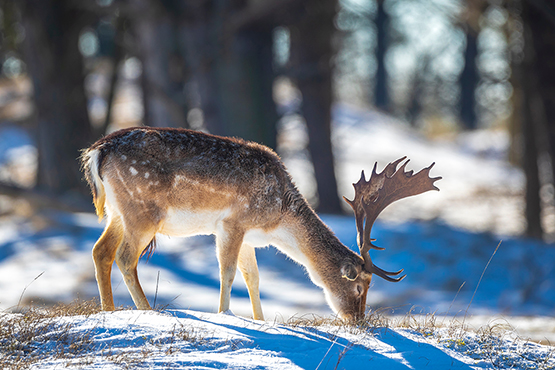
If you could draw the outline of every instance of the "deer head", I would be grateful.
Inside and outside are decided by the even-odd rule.
[[[367,182],[363,170],[359,181],[353,185],[355,189],[355,196],[352,201],[344,197],[345,201],[352,207],[355,215],[357,232],[357,241],[364,264],[359,274],[356,270],[344,274],[344,278],[353,281],[361,278],[369,283],[373,274],[391,282],[398,282],[404,279],[406,275],[399,276],[404,270],[392,272],[386,271],[380,268],[373,263],[369,253],[370,249],[381,250],[385,249],[372,244],[376,240],[371,238],[371,230],[374,222],[382,211],[390,204],[398,200],[423,193],[432,190],[440,190],[433,184],[442,177],[429,178],[429,173],[435,163],[415,174],[411,171],[404,171],[409,160],[401,164],[398,170],[397,166],[407,157],[403,157],[388,164],[382,172],[376,173],[377,162],[374,167],[370,178]],[[364,308],[368,286],[367,284],[363,292],[361,301],[360,314],[364,315]]]

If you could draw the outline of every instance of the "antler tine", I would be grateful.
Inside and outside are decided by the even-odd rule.
[[[366,216],[363,206],[363,195],[369,195],[373,192],[368,190],[370,181],[366,181],[364,170],[361,173],[361,177],[357,183],[352,183],[355,190],[355,196],[353,200],[350,200],[344,196],[344,200],[349,204],[354,211],[357,231],[357,242],[361,255],[363,254],[364,238],[364,220]],[[373,175],[376,170],[377,163],[374,164]],[[382,248],[370,245],[376,249],[382,250],[385,248]],[[371,179],[374,177],[371,175]]]
[[[400,274],[404,271],[404,269],[394,272],[389,272],[384,270],[373,264],[370,272],[371,272],[390,282],[398,282],[402,280],[406,277],[406,274],[396,278],[390,277],[392,276],[396,276]]]
[[[355,213],[358,235],[358,242],[361,255],[365,262],[365,270],[375,274],[389,281],[401,281],[406,275],[396,278],[391,277],[401,274],[403,270],[395,272],[389,272],[381,269],[373,264],[369,254],[369,249],[385,249],[373,245],[370,235],[373,224],[381,212],[390,204],[401,199],[423,193],[430,190],[440,190],[433,184],[442,177],[429,178],[429,173],[435,163],[415,174],[414,171],[404,171],[409,161],[407,159],[397,170],[397,166],[407,157],[403,157],[388,164],[381,172],[377,173],[377,162],[374,167],[370,178],[367,182],[362,171],[361,179],[355,184],[355,197],[353,201],[344,198],[351,206]]]
[[[404,156],[400,158],[393,162],[390,162],[379,175],[380,175],[384,174],[385,176],[390,177],[397,171],[397,165],[408,157]],[[403,165],[404,167],[411,160],[407,160]],[[377,161],[374,166],[375,170],[377,166]]]
[[[405,156],[389,163],[380,173],[376,173],[377,161],[374,165],[372,175],[367,184],[369,184],[375,181],[376,185],[370,194],[361,197],[360,207],[364,210],[365,222],[362,240],[363,241],[361,245],[359,245],[362,256],[369,255],[368,253],[370,249],[384,250],[386,248],[379,247],[372,244],[373,239],[370,238],[370,233],[374,222],[379,214],[388,204],[384,204],[381,209],[373,209],[373,205],[380,200],[380,191],[385,185],[386,179],[391,178],[405,168],[409,161],[409,160],[402,164],[398,172],[397,169],[397,165],[407,158]]]

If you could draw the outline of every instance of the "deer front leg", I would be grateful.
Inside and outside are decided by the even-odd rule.
[[[256,260],[255,249],[251,246],[243,244],[240,250],[238,261],[238,265],[247,286],[251,302],[253,313],[253,318],[256,320],[264,320],[263,312],[261,305],[259,289],[259,274]]]
[[[103,233],[93,248],[93,257],[95,268],[95,275],[98,285],[102,308],[105,312],[114,310],[114,305],[111,284],[111,272],[117,249],[121,244],[123,237],[123,229],[120,218],[113,217],[109,220],[108,224]]]
[[[155,232],[148,232],[143,229],[141,233],[138,232],[133,235],[129,233],[125,234],[123,241],[116,253],[116,262],[123,276],[126,285],[138,310],[150,310],[151,308],[138,279],[137,266],[140,256],[143,251],[154,237]],[[135,230],[142,230],[139,227]]]
[[[217,233],[216,241],[217,249],[217,253],[220,270],[220,295],[219,308],[218,313],[229,311],[230,307],[230,297],[232,285],[237,269],[237,262],[243,239],[244,233],[243,231],[232,227],[227,227]]]

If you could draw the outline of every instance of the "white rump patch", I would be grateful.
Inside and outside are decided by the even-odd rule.
[[[87,153],[87,158],[88,166],[91,172],[92,178],[95,188],[99,191],[104,188],[98,169],[99,161],[99,157],[100,153],[98,149],[93,150]]]

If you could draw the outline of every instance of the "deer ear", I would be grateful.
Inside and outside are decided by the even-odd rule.
[[[352,281],[356,280],[362,269],[362,266],[358,266],[358,268],[353,264],[349,262],[347,262],[341,267],[341,271],[342,277],[350,281]]]

